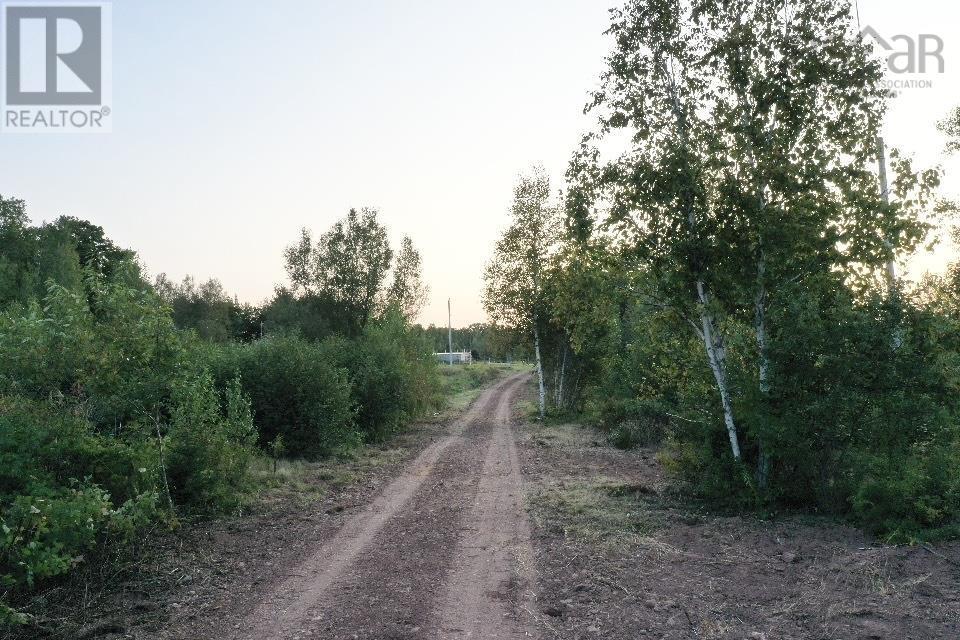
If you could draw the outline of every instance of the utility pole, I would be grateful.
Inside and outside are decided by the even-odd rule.
[[[452,319],[451,300],[452,299],[448,298],[448,354],[449,358],[448,362],[451,366],[453,363],[452,336]]]

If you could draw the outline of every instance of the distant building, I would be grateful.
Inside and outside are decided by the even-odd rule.
[[[434,353],[440,362],[447,364],[468,364],[472,363],[472,355],[470,351],[466,351],[464,352],[444,352]]]

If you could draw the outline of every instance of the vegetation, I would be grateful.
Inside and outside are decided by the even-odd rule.
[[[529,371],[529,366],[525,363],[475,363],[468,365],[440,366],[441,387],[448,404],[448,409],[455,411],[463,410],[478,396],[482,389],[490,385],[508,374]]]
[[[419,274],[420,258],[409,239],[404,239],[396,266],[375,212],[351,213],[322,238],[323,253],[309,257],[314,281],[297,281],[260,309],[230,299],[216,280],[197,287],[190,278],[175,286],[161,275],[151,286],[142,274],[133,252],[118,249],[99,227],[69,217],[36,227],[29,226],[23,201],[0,199],[0,438],[0,622],[23,620],[12,607],[36,588],[113,549],[121,551],[151,527],[242,508],[264,456],[315,459],[388,437],[441,401],[437,364],[421,334],[408,325],[426,296]],[[348,251],[361,251],[358,270],[345,280],[326,260],[344,261]],[[262,319],[269,321],[270,331],[264,338]]]
[[[784,9],[783,2],[699,3],[632,0],[614,13],[610,33],[615,43],[602,84],[588,107],[599,123],[570,162],[568,193],[554,205],[540,172],[519,179],[512,218],[487,272],[487,308],[501,326],[521,331],[542,362],[543,397],[554,412],[585,411],[623,448],[662,442],[661,460],[687,492],[726,507],[809,510],[846,517],[890,541],[926,539],[960,534],[960,394],[956,270],[913,287],[896,279],[892,265],[924,242],[935,218],[953,207],[936,199],[940,170],[915,171],[909,159],[891,152],[892,181],[886,191],[885,151],[878,137],[886,103],[881,67],[861,41],[843,0],[816,0]],[[563,204],[567,220],[524,216],[534,184],[539,212]],[[955,135],[955,115],[943,131]]]

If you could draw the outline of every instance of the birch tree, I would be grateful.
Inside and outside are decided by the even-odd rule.
[[[538,381],[538,404],[540,417],[544,418],[546,398],[541,343],[542,326],[546,319],[544,292],[544,281],[549,261],[556,250],[560,236],[561,220],[559,207],[551,202],[549,179],[539,167],[528,175],[522,176],[514,190],[514,198],[511,210],[511,223],[496,245],[494,255],[485,270],[485,285],[483,304],[492,322],[508,329],[518,330],[532,337]]]
[[[872,275],[894,256],[912,250],[927,231],[919,212],[936,176],[903,166],[903,186],[921,195],[893,205],[883,202],[875,172],[878,134],[885,108],[882,69],[855,32],[847,0],[726,0],[721,2],[634,0],[615,13],[610,32],[617,41],[601,86],[588,108],[599,115],[599,131],[587,137],[570,170],[581,188],[579,217],[598,199],[607,203],[601,222],[616,229],[649,265],[657,280],[655,295],[689,324],[700,338],[718,390],[733,457],[741,458],[741,443],[729,380],[724,326],[733,321],[752,325],[756,350],[756,378],[760,399],[767,398],[775,381],[769,355],[768,309],[789,287],[814,274],[837,269]],[[752,433],[757,452],[757,480],[764,486],[769,470],[763,424]],[[622,154],[608,161],[599,150],[617,129],[632,134]]]

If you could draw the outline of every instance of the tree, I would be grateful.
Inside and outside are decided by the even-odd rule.
[[[16,301],[24,301],[32,291],[33,287],[28,268],[34,251],[32,235],[28,228],[29,222],[24,201],[0,196],[0,308]]]
[[[389,304],[395,304],[405,319],[409,322],[415,319],[427,301],[429,289],[422,279],[421,257],[408,236],[404,236],[393,267],[393,277],[387,296]]]
[[[774,382],[769,354],[769,306],[783,303],[791,284],[836,269],[870,279],[887,260],[916,246],[928,228],[919,218],[936,178],[935,172],[917,176],[907,164],[900,167],[901,186],[913,195],[886,206],[872,169],[877,158],[876,140],[885,107],[881,68],[852,26],[848,3],[842,0],[705,2],[634,0],[615,13],[611,32],[617,44],[590,109],[599,114],[599,131],[588,137],[570,169],[584,194],[572,199],[580,228],[590,205],[602,199],[610,205],[601,220],[630,244],[656,277],[655,300],[675,310],[701,339],[718,390],[733,458],[741,458],[741,445],[727,365],[727,327],[740,322],[752,325],[759,397],[767,397]],[[628,150],[614,160],[603,161],[597,143],[619,128],[632,132]],[[754,431],[760,485],[765,484],[770,462],[763,448],[763,419]]]
[[[226,342],[232,340],[247,342],[259,336],[260,332],[261,310],[249,304],[241,304],[235,297],[231,298],[225,291],[219,280],[213,278],[198,286],[192,276],[187,275],[179,285],[172,283],[162,272],[156,278],[153,286],[160,297],[172,310],[174,320],[178,328],[195,330],[200,337],[206,340],[216,342]]]
[[[522,176],[514,190],[514,199],[511,209],[512,222],[496,245],[494,254],[485,271],[484,306],[492,321],[509,329],[519,330],[533,337],[539,392],[539,412],[542,419],[545,414],[545,389],[541,342],[542,323],[546,321],[544,293],[544,280],[549,261],[557,249],[561,228],[560,208],[550,202],[550,182],[542,169],[535,168],[530,175]]]
[[[285,250],[286,268],[295,294],[325,296],[339,306],[348,317],[352,332],[360,332],[378,311],[383,285],[390,267],[393,253],[389,246],[386,228],[377,221],[377,210],[365,208],[361,211],[352,208],[345,219],[339,221],[315,243],[307,229],[302,230],[299,241]]]

